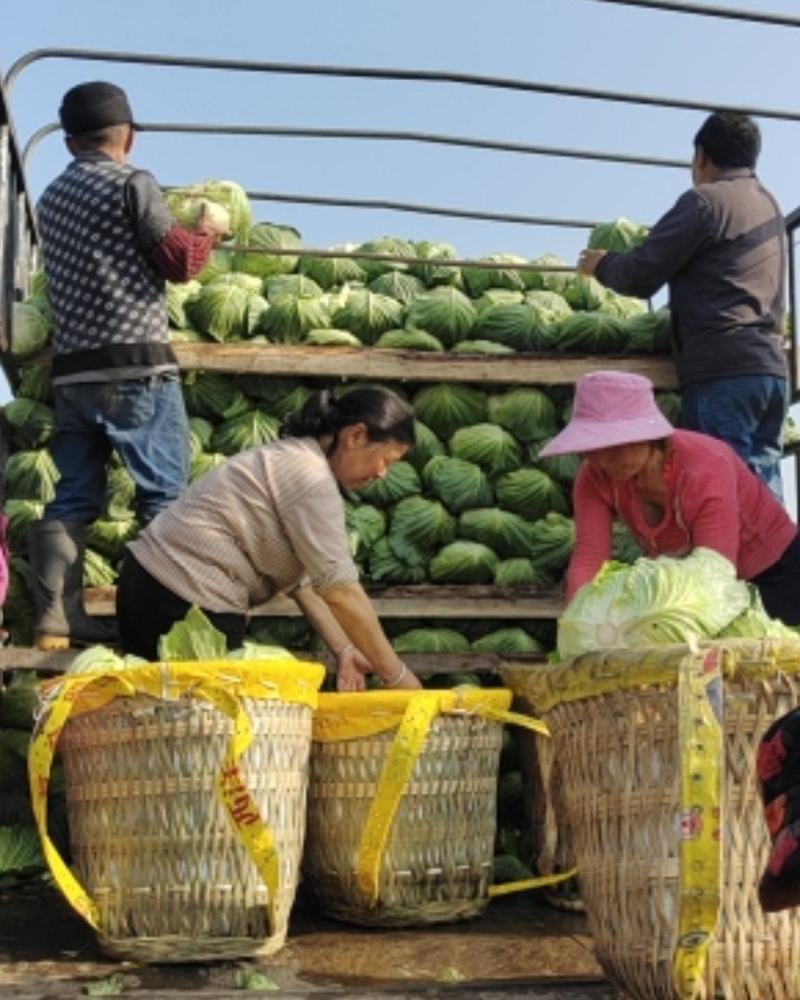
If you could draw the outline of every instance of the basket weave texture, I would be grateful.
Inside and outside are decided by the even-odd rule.
[[[532,670],[503,670],[503,682],[541,708],[553,735],[566,814],[578,866],[581,894],[587,909],[596,955],[608,976],[631,996],[643,1000],[671,1000],[678,997],[672,978],[679,900],[680,812],[677,690],[668,678],[688,651],[684,646],[585,655],[550,675],[558,680],[543,687]],[[769,843],[755,777],[757,742],[773,719],[799,704],[800,642],[738,640],[724,643],[724,773],[721,818],[723,882],[718,927],[698,997],[732,1000],[796,1000],[800,995],[800,920],[792,913],[764,914],[758,903],[757,884],[767,862]],[[579,667],[585,677],[619,677],[619,689],[560,702],[557,689],[567,690],[569,666]],[[656,671],[665,683],[626,685],[623,678],[633,670],[641,676]],[[552,697],[545,706],[541,694],[548,688]]]
[[[280,861],[280,888],[276,902],[276,925],[270,935],[266,911],[267,889],[234,830],[216,791],[216,781],[232,729],[232,721],[210,704],[191,698],[163,702],[142,694],[115,700],[100,709],[69,719],[60,741],[65,773],[71,850],[75,872],[100,910],[100,946],[114,957],[149,962],[182,962],[271,953],[283,945],[296,888],[303,840],[312,708],[279,699],[242,699],[254,736],[240,763],[245,782],[273,836]]]
[[[308,808],[308,831],[304,861],[305,885],[325,912],[341,920],[371,926],[411,926],[456,921],[477,916],[488,902],[496,828],[496,794],[502,733],[500,724],[468,715],[441,715],[434,718],[394,818],[381,862],[376,902],[366,899],[356,879],[356,856],[381,773],[396,733],[391,730],[360,738],[331,742],[313,742],[311,761]]]

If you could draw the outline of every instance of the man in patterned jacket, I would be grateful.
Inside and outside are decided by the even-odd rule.
[[[125,91],[107,82],[87,82],[70,89],[63,98],[59,116],[73,161],[45,190],[37,209],[49,298],[54,318],[52,377],[55,406],[55,432],[51,451],[60,475],[55,496],[31,531],[30,550],[36,608],[35,640],[39,648],[59,648],[77,642],[110,641],[114,632],[85,614],[82,603],[83,556],[86,528],[101,512],[108,459],[114,449],[135,481],[135,512],[141,526],[179,495],[186,482],[188,470],[188,431],[177,362],[169,343],[164,281],[186,282],[201,270],[219,236],[204,212],[192,232],[174,223],[154,176],[127,163],[136,129]]]

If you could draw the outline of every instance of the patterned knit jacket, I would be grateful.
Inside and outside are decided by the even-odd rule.
[[[84,371],[170,364],[175,358],[169,343],[163,281],[139,243],[125,200],[125,184],[137,168],[105,159],[77,158],[48,186],[38,204],[38,221],[41,234],[48,293],[54,315],[53,376],[70,375]]]

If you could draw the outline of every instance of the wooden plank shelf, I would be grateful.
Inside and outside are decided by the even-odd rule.
[[[537,590],[533,588],[500,588],[488,586],[454,586],[420,585],[369,591],[377,614],[386,618],[460,618],[553,619],[558,618],[565,606],[561,592]],[[92,615],[109,616],[115,614],[115,587],[87,588],[84,592],[84,602],[87,612]],[[252,615],[258,617],[294,617],[300,614],[295,601],[280,595],[252,610]]]
[[[676,389],[677,383],[672,357],[653,355],[601,355],[587,356],[546,353],[518,353],[500,356],[426,352],[389,349],[235,343],[219,344],[174,342],[173,347],[181,369],[256,374],[285,377],[342,378],[420,382],[458,382],[478,384],[571,385],[582,375],[592,371],[613,369],[645,375],[660,389]]]

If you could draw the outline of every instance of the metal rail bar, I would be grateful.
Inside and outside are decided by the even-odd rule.
[[[282,74],[454,84],[494,89],[507,90],[630,104],[696,111],[734,111],[758,117],[800,122],[800,112],[773,108],[684,99],[564,85],[520,79],[490,76],[453,71],[309,64],[193,57],[164,54],[146,54],[107,50],[89,50],[77,48],[45,48],[29,52],[14,63],[5,79],[6,88],[11,89],[22,70],[35,61],[47,58],[59,58],[205,69],[215,69]]]
[[[400,212],[535,226],[551,226],[569,228],[591,229],[598,224],[596,220],[589,220],[521,215],[509,213],[495,213],[376,199],[364,199],[288,194],[274,192],[246,191],[247,196],[255,200],[375,210],[387,210]]]
[[[670,168],[689,169],[690,161],[671,158],[655,157],[581,149],[548,146],[412,131],[249,125],[228,125],[212,123],[137,122],[142,132],[224,135],[258,135],[287,138],[343,139],[412,142],[526,154]],[[22,153],[23,164],[27,164],[28,158],[44,137],[60,130],[60,124],[53,122],[38,129],[29,139]]]
[[[683,2],[679,0],[594,0],[594,2],[614,4],[646,8],[673,13],[680,13],[759,23],[775,26],[790,27],[800,27],[800,18],[783,14]]]

